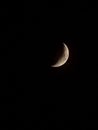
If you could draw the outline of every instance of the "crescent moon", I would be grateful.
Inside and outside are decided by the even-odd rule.
[[[50,67],[59,67],[65,64],[67,61],[69,57],[69,50],[66,44],[64,42],[63,45],[63,49],[62,54],[59,58],[58,56],[58,61],[57,59],[56,63],[55,63]]]

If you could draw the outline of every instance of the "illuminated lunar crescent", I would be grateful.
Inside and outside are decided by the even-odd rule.
[[[57,61],[50,67],[59,67],[65,64],[67,61],[69,57],[69,50],[66,44],[64,42],[63,44],[63,48],[62,53],[57,59]]]

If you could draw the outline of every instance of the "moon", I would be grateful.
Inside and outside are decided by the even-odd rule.
[[[59,67],[65,64],[67,61],[69,57],[69,50],[66,44],[64,42],[63,45],[62,50],[59,55],[60,56],[55,55],[58,57],[55,57],[56,59],[55,63],[52,65],[50,66],[53,67]]]

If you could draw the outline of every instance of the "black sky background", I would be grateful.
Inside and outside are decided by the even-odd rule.
[[[66,122],[69,120],[73,121],[77,121],[78,123],[74,122],[76,126],[80,124],[80,127],[96,127],[97,117],[97,107],[96,105],[97,95],[96,91],[97,87],[97,76],[96,78],[97,70],[96,71],[97,63],[97,55],[96,51],[97,47],[96,28],[96,5],[92,3],[86,2],[81,3],[67,2],[59,4],[52,6],[51,3],[53,2],[48,2],[45,6],[38,10],[33,9],[29,10],[35,14],[30,14],[31,18],[30,31],[31,42],[33,46],[30,50],[30,54],[34,53],[33,56],[34,67],[32,69],[32,64],[30,64],[30,69],[28,66],[28,70],[34,77],[30,78],[30,83],[32,82],[34,94],[34,103],[38,102],[40,105],[40,114],[41,112],[40,119],[46,121],[50,116],[46,116],[49,111],[50,107],[56,110],[52,111],[51,109],[51,121],[54,114],[56,121],[56,127],[59,128],[68,127]],[[51,63],[52,53],[54,53],[55,47],[59,46],[62,42],[66,41],[70,51],[70,56],[68,62],[63,66],[59,68],[50,68]],[[31,93],[32,98],[32,91],[30,92],[31,86],[27,94]],[[28,82],[27,81],[27,85],[30,86]],[[35,50],[32,52],[32,48]],[[71,122],[70,124],[69,129],[71,126]],[[49,121],[48,124],[49,127]]]
[[[42,6],[42,8],[35,8],[37,9],[30,8],[29,13],[31,10],[30,17],[31,22],[28,26],[29,30],[30,44],[28,44],[29,48],[27,51],[29,55],[27,58],[28,63],[27,68],[27,75],[25,79],[26,84],[25,93],[30,96],[29,98],[29,102],[27,101],[28,107],[32,101],[32,95],[34,100],[33,99],[34,104],[37,104],[34,110],[38,107],[37,112],[35,110],[35,116],[32,118],[37,119],[36,115],[39,111],[39,107],[40,109],[40,123],[42,127],[52,127],[52,125],[57,128],[69,128],[73,127],[73,123],[76,126],[83,127],[87,128],[96,127],[97,118],[96,113],[97,115],[96,97],[97,79],[96,75],[97,73],[96,66],[97,68],[96,55],[97,57],[96,49],[97,45],[96,40],[96,6],[89,2],[85,3],[77,3],[71,2],[73,3],[67,2],[63,3],[52,6],[51,3],[53,2],[47,2],[46,6]],[[50,68],[51,63],[52,53],[54,53],[55,47],[59,46],[62,42],[66,41],[70,51],[70,56],[68,62],[63,66],[59,68]],[[51,109],[51,115],[49,118],[50,107]],[[49,123],[55,119],[53,124]],[[31,59],[33,59],[33,64],[32,66]],[[31,107],[30,114],[33,108]],[[31,48],[31,44],[33,45]],[[33,96],[32,94],[33,91]]]
[[[3,86],[7,86],[4,78],[8,74],[8,86],[7,90],[3,87],[3,91],[1,91],[1,95],[3,98],[2,103],[2,111],[4,111],[1,117],[3,121],[4,120],[12,122],[7,125],[10,127],[12,123],[16,129],[23,128],[41,129],[45,128],[46,129],[51,128],[55,129],[64,128],[72,128],[76,127],[81,128],[96,128],[98,120],[97,115],[98,115],[97,108],[98,110],[97,100],[97,69],[98,64],[97,61],[97,11],[95,2],[83,1],[69,1],[59,2],[47,1],[38,3],[37,1],[32,3],[26,2],[18,4],[19,8],[15,7],[16,3],[13,3],[13,9],[10,8],[8,12],[7,17],[1,16],[2,20],[1,21],[5,28],[4,29],[2,25],[1,32],[2,36],[1,36],[3,43],[8,43],[8,45],[3,44],[1,55],[4,54],[2,59],[4,61],[2,66],[5,68],[5,74],[3,70],[2,78]],[[56,48],[60,46],[65,41],[69,49],[69,58],[65,65],[58,68],[51,68],[51,60]],[[7,68],[5,63],[6,57],[6,53],[3,52],[8,52],[8,66]],[[6,75],[7,69],[8,68],[8,73]],[[8,19],[8,23],[6,24],[7,19]],[[7,128],[4,124],[2,127],[5,126]]]

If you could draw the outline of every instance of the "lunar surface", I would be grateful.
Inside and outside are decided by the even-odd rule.
[[[53,58],[56,58],[55,62],[52,66],[51,64],[51,67],[59,67],[65,64],[67,61],[69,57],[69,50],[66,44],[64,42],[63,45],[62,50],[58,56],[56,55],[57,56]]]

